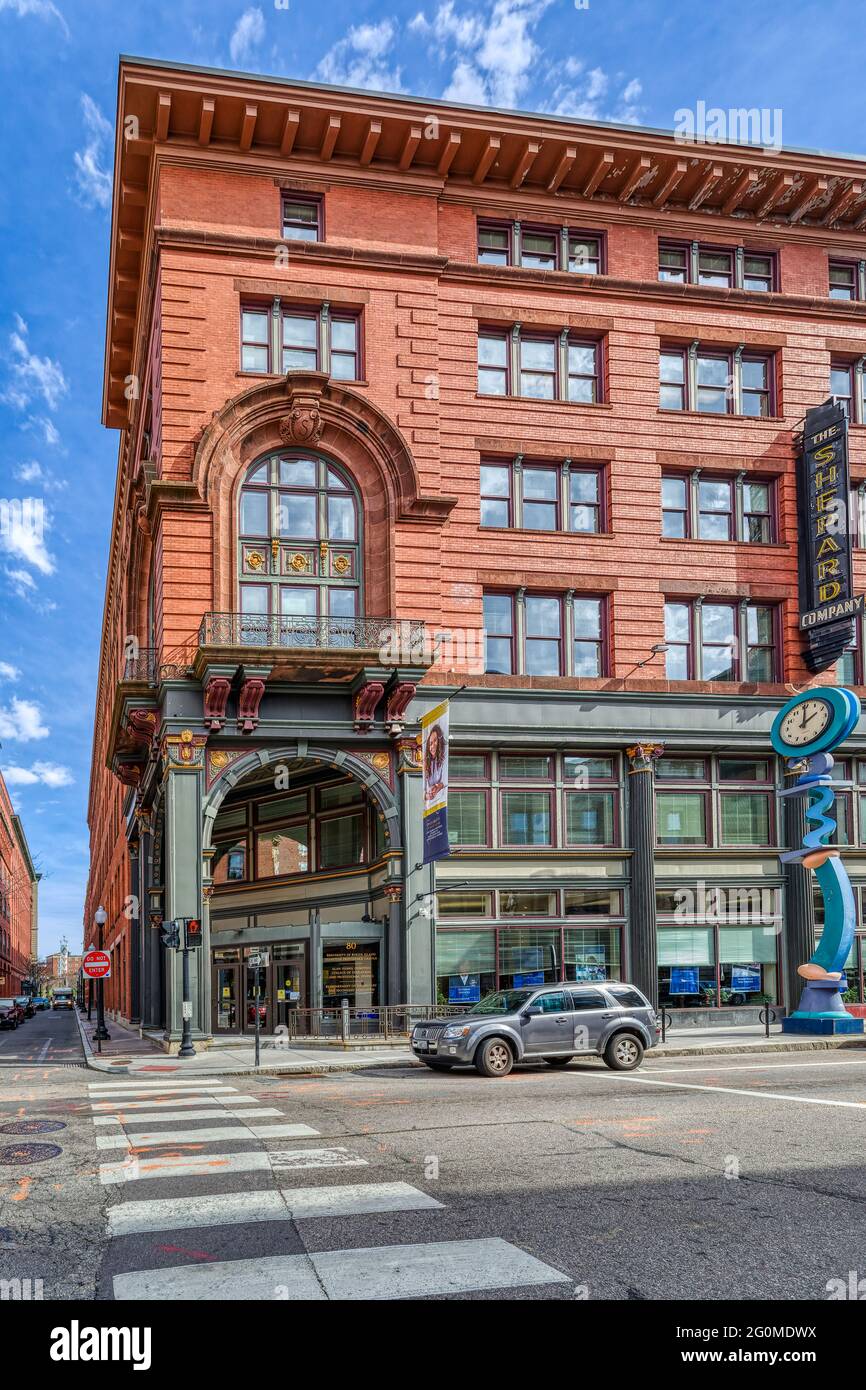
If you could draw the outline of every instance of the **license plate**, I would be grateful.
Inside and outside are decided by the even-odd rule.
[[[428,1051],[428,1041],[424,1039],[417,1039],[414,1045],[416,1050],[423,1051]]]

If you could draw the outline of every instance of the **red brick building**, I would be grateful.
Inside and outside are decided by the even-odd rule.
[[[107,587],[90,800],[91,863],[84,936],[102,902],[115,963],[108,1006],[177,1038],[180,1014],[176,961],[164,958],[155,925],[165,917],[204,915],[206,940],[193,973],[195,1030],[237,1032],[252,1022],[250,950],[268,946],[268,1025],[343,996],[358,1005],[451,998],[456,976],[487,984],[624,974],[674,1006],[714,1009],[789,1000],[803,943],[816,929],[802,869],[781,870],[783,771],[769,749],[768,726],[790,688],[808,681],[799,623],[795,435],[807,409],[834,394],[848,401],[854,488],[866,488],[865,165],[849,157],[680,143],[665,134],[124,59],[120,71],[105,376],[105,424],[119,431],[118,477]],[[451,694],[451,856],[433,871],[421,864],[418,717]],[[785,932],[674,911],[679,887],[705,904],[706,890],[746,885]],[[866,876],[855,739],[844,802],[853,874]],[[846,658],[846,680],[862,682],[860,640]],[[859,939],[849,986],[863,992]]]
[[[14,811],[4,779],[0,772],[0,998],[22,993],[30,973],[30,963],[38,957],[38,883],[40,875],[35,870],[20,818]]]

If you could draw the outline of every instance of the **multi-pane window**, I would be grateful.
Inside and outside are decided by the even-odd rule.
[[[859,298],[859,285],[858,266],[856,262],[838,261],[829,261],[829,297],[836,299],[849,300],[855,300]]]
[[[568,531],[593,534],[602,530],[602,482],[600,469],[578,467],[569,461],[566,465],[530,463],[521,458],[510,462],[483,462],[480,469],[480,518],[482,526],[509,527],[541,531]]]
[[[612,755],[561,754],[526,754],[501,752],[491,755],[454,755],[450,766],[449,837],[452,845],[465,848],[507,846],[582,848],[615,846],[621,844],[621,808],[618,759]],[[499,891],[499,910],[502,915],[559,915],[558,893],[514,888]],[[621,912],[621,894],[606,887],[568,890],[564,912],[570,916],[608,915]]]
[[[758,682],[771,682],[777,679],[776,611],[774,606],[751,603],[727,603],[704,600],[687,601],[669,600],[665,605],[666,675],[673,680],[708,680]]]
[[[484,596],[485,668],[487,673],[500,674],[600,676],[606,673],[604,618],[604,599],[597,597],[521,593],[486,592]]]
[[[538,400],[566,400],[576,403],[591,404],[601,400],[601,349],[598,341],[579,341],[566,333],[554,334],[525,333],[516,328],[510,332],[483,330],[478,335],[478,390],[480,394],[500,396],[515,395]]]
[[[521,266],[527,268],[567,271],[586,274],[601,274],[603,265],[603,239],[600,234],[586,233],[572,229],[546,227],[517,222],[512,223],[479,221],[477,255],[479,263],[486,264]]]
[[[360,319],[354,314],[332,312],[327,306],[307,309],[293,309],[277,304],[276,308],[250,305],[241,309],[241,369],[249,372],[326,371],[333,378],[352,381],[360,379]]]
[[[659,242],[658,277],[661,281],[768,292],[776,288],[776,259],[774,254],[737,248],[710,247],[696,243],[673,243]]]
[[[283,239],[289,240],[322,241],[321,226],[321,200],[317,198],[305,198],[295,195],[284,195],[282,209],[283,219]]]
[[[336,645],[352,636],[344,621],[359,616],[361,569],[358,499],[345,473],[322,456],[298,456],[282,452],[250,466],[240,493],[238,563],[243,643],[263,645],[303,645],[322,620],[327,620],[329,639]]]
[[[778,1001],[778,954],[779,890],[769,889],[757,882],[732,889],[722,886],[715,888],[692,882],[673,891],[662,887],[656,893],[659,1004],[669,1008],[732,1007]]]
[[[696,346],[690,347],[664,347],[660,353],[659,376],[660,388],[659,407],[668,410],[691,410],[711,414],[732,414],[766,418],[775,412],[772,355],[737,350],[733,352]]]
[[[656,769],[656,838],[659,846],[769,846],[775,843],[775,765],[773,759],[737,757],[702,758],[666,756],[659,759]]]
[[[690,474],[662,476],[661,485],[662,509],[662,533],[665,538],[734,541],[753,544],[770,544],[775,536],[774,494],[772,482],[712,476],[701,469]]]

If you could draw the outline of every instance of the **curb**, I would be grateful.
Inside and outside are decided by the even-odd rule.
[[[94,1054],[91,1040],[88,1036],[77,1004],[74,1004],[73,1010],[77,1023],[85,1061],[89,1069],[104,1073],[124,1075],[129,1073],[131,1062],[129,1058],[119,1058],[114,1061],[110,1058],[102,1058]]]
[[[679,1047],[662,1044],[648,1055],[655,1057],[712,1056],[783,1053],[866,1048],[866,1035],[862,1035],[858,1038],[821,1039],[784,1043],[770,1043],[772,1042],[698,1045],[690,1047]]]

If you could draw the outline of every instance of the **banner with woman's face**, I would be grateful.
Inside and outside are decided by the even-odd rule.
[[[449,853],[447,825],[449,712],[449,706],[446,700],[421,718],[422,740],[423,802],[423,857],[425,864]]]

